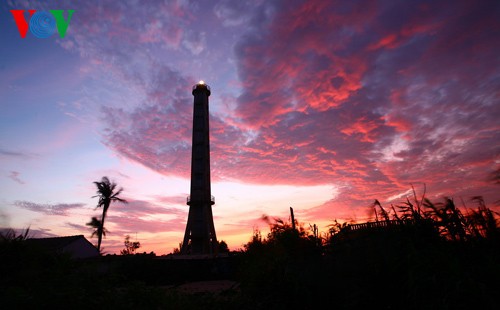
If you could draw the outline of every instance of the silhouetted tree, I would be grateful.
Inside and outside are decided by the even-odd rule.
[[[227,244],[224,240],[220,240],[222,241],[218,242],[218,252],[221,253],[228,253],[229,251],[229,249]]]
[[[108,209],[109,209],[111,202],[118,201],[124,203],[128,202],[123,199],[118,197],[124,189],[121,188],[115,191],[117,184],[109,181],[108,177],[104,176],[100,182],[93,182],[97,187],[97,195],[92,197],[100,197],[96,208],[102,207],[103,211],[99,229],[97,233],[98,235],[98,251],[100,251],[101,241],[102,243],[102,237],[104,233],[104,224]]]
[[[178,247],[173,249],[172,255],[173,254],[180,254],[180,249],[182,249],[182,244],[184,243],[180,242]]]
[[[313,300],[309,298],[315,295],[318,283],[317,279],[318,271],[321,266],[321,245],[318,241],[319,233],[313,227],[311,231],[306,230],[302,223],[291,217],[289,221],[263,215],[262,219],[269,223],[270,232],[264,238],[259,230],[254,230],[251,240],[244,245],[245,252],[241,257],[241,268],[238,273],[241,278],[243,290],[254,297],[258,297],[260,305],[259,309],[284,309],[307,308],[312,305],[306,304]],[[291,223],[295,222],[295,226]]]
[[[130,240],[130,236],[126,234],[124,242],[125,248],[126,249],[121,250],[121,255],[128,255],[135,254],[136,250],[141,247],[140,242],[131,242]]]
[[[95,237],[96,236],[98,237],[101,232],[101,221],[96,217],[92,217],[91,221],[85,224],[93,229],[91,236],[91,238]],[[102,236],[103,234],[104,238],[109,231],[106,228],[102,227],[103,231],[102,232]]]
[[[93,229],[91,236],[91,238],[92,238],[99,235],[100,234],[101,226],[101,221],[96,217],[92,217],[91,221],[85,224]],[[108,230],[104,228],[103,232],[102,230],[102,235],[106,237],[106,233],[108,233]]]

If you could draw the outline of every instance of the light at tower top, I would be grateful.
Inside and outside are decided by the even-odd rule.
[[[210,87],[204,82],[206,81],[200,80],[198,83],[193,86],[193,95],[195,95],[195,92],[201,90],[206,92],[209,97],[211,93]]]

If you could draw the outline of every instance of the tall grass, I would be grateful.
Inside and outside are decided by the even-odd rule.
[[[265,237],[257,230],[245,247],[240,277],[242,291],[256,301],[255,309],[292,309],[321,307],[326,304],[339,309],[366,308],[399,309],[453,309],[470,308],[497,309],[500,305],[495,296],[500,286],[497,280],[500,276],[500,251],[498,214],[487,207],[481,197],[474,197],[471,201],[475,206],[457,207],[453,199],[445,196],[442,201],[433,202],[424,196],[418,198],[414,191],[414,196],[400,203],[386,207],[376,200],[371,206],[376,212],[374,217],[385,225],[372,225],[354,232],[348,223],[333,222],[326,233],[318,233],[313,224],[307,229],[292,229],[291,223],[279,219],[269,220],[270,232]]]

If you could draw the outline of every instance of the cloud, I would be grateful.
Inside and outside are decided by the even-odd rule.
[[[261,1],[237,1],[223,0],[218,2],[214,7],[214,14],[222,21],[223,25],[228,27],[235,26],[239,26],[244,24],[248,24],[255,15],[255,9],[261,6]]]
[[[8,156],[21,157],[25,157],[26,155],[26,154],[19,152],[13,151],[2,149],[0,149],[0,154],[4,156]]]
[[[16,151],[3,148],[0,148],[0,156],[2,156],[8,158],[17,158],[28,159],[37,156],[36,154],[28,153],[29,152]]]
[[[151,219],[147,220],[139,218],[134,218],[127,216],[119,216],[111,215],[107,217],[108,222],[114,224],[116,228],[110,228],[114,235],[120,235],[131,234],[135,232],[149,233],[172,232],[179,232],[184,230],[186,226],[185,219],[181,220],[178,218],[167,220],[153,220]]]
[[[27,228],[16,228],[4,227],[0,226],[0,233],[9,233],[9,234],[13,232],[16,236],[23,235],[24,237],[24,235],[29,228],[28,235],[27,233],[28,238],[42,238],[59,237],[58,235],[51,233],[51,229],[47,229],[39,228],[37,229],[29,227]]]
[[[498,97],[498,71],[490,71],[491,61],[498,63],[494,46],[499,47],[500,42],[490,26],[499,23],[491,11],[492,1],[472,9],[465,1],[451,10],[440,10],[442,5],[394,4],[383,2],[377,8],[365,3],[331,3],[310,1],[281,8],[266,31],[241,40],[236,50],[244,92],[239,98],[236,114],[257,131],[256,138],[245,146],[248,153],[254,153],[254,160],[240,155],[241,162],[247,162],[256,173],[262,168],[267,168],[261,178],[294,180],[306,182],[328,179],[347,186],[338,200],[349,198],[354,204],[361,203],[370,197],[385,197],[394,189],[406,190],[411,182],[427,182],[438,192],[445,189],[439,184],[445,180],[447,192],[456,190],[459,183],[463,184],[463,177],[478,180],[476,189],[491,195],[492,191],[481,187],[483,175],[498,158],[498,144],[492,141],[498,138],[498,127],[494,124],[500,111],[492,108]],[[402,138],[401,148],[388,160],[385,151]],[[468,185],[462,185],[456,194],[465,194]],[[480,56],[471,62],[467,57],[475,53]],[[478,153],[481,144],[485,152]],[[290,174],[294,169],[298,172],[296,176]]]
[[[91,235],[91,232],[92,228],[89,226],[77,224],[69,222],[66,222],[65,225],[74,229],[80,232],[90,232]]]
[[[8,177],[15,182],[19,183],[19,184],[23,185],[26,183],[19,178],[20,173],[16,171],[10,171],[10,175],[9,173]]]
[[[186,202],[187,196],[185,195],[180,195],[176,196],[156,196],[154,197],[154,201],[165,204],[176,205],[180,205],[178,204],[184,205]]]
[[[188,34],[183,42],[183,46],[187,48],[193,55],[198,55],[203,51],[206,49],[206,32],[202,31],[201,32],[195,31],[189,33]]]
[[[166,207],[160,204],[165,202],[162,198],[159,204],[143,200],[137,200],[127,197],[123,197],[128,203],[113,203],[110,207],[106,219],[106,227],[115,235],[119,235],[130,234],[137,231],[155,233],[173,231],[182,231],[185,227],[185,222],[187,218],[187,212],[186,208]],[[71,224],[72,227],[79,228],[75,225]],[[185,201],[185,196],[182,200]]]
[[[154,170],[167,173],[186,176],[189,172],[190,136],[191,130],[190,121],[191,117],[189,92],[182,88],[189,84],[184,76],[168,67],[160,66],[152,72],[152,79],[145,89],[148,103],[140,106],[128,112],[121,108],[103,107],[104,120],[109,124],[104,135],[104,143],[122,155],[141,163]],[[172,85],[166,90],[164,85]]]
[[[485,177],[499,159],[499,110],[494,108],[498,100],[499,78],[497,52],[500,42],[492,27],[498,23],[490,1],[472,8],[465,0],[452,8],[444,4],[398,3],[383,1],[377,6],[371,2],[340,2],[308,1],[303,2],[263,4],[249,17],[227,3],[216,6],[215,10],[228,26],[239,24],[239,18],[248,22],[248,30],[235,45],[238,72],[243,88],[232,108],[211,115],[212,176],[214,180],[234,180],[265,184],[334,184],[343,189],[336,199],[319,208],[322,212],[341,207],[339,201],[363,207],[372,199],[389,197],[408,190],[411,183],[425,183],[435,192],[465,195],[474,191],[491,196],[494,190],[486,186]],[[189,78],[169,67],[159,66],[152,71],[153,80],[146,84],[146,104],[131,110],[104,109],[109,126],[105,143],[121,154],[162,173],[189,177],[192,98],[187,90]]]
[[[8,225],[10,221],[10,215],[8,214],[4,211],[0,209],[0,226],[8,226]]]
[[[190,67],[203,68],[196,63],[209,61],[208,55],[220,53],[215,47],[221,44],[210,35],[219,31],[231,39],[240,93],[222,96],[230,99],[232,104],[211,109],[211,160],[213,181],[236,180],[249,183],[302,185],[333,184],[339,189],[339,195],[316,208],[317,214],[332,214],[333,210],[367,206],[372,199],[385,200],[407,191],[411,184],[426,184],[431,192],[443,194],[495,196],[495,187],[486,180],[500,160],[498,109],[500,67],[497,5],[493,0],[472,4],[468,1],[419,2],[367,1],[299,1],[247,2],[221,1],[209,9],[219,18],[209,29],[194,29],[193,24],[202,23],[193,12],[201,7],[180,1],[150,6],[114,3],[82,4],[78,18],[68,34],[65,48],[88,60],[85,70],[104,89],[93,97],[90,93],[84,102],[99,102],[104,144],[118,154],[163,174],[189,178],[191,149],[192,99],[190,88],[194,80]],[[125,206],[116,206],[135,215],[147,216],[130,207],[140,205],[148,210],[175,214],[175,209],[161,209],[143,202],[136,202]],[[169,51],[168,61],[157,56]],[[13,156],[16,152],[4,151],[0,155]],[[158,228],[171,219],[158,221]],[[217,100],[215,88],[211,99]],[[187,49],[191,52],[180,56]]]
[[[75,209],[80,209],[86,205],[82,203],[65,204],[67,203],[51,204],[43,204],[26,201],[15,201],[14,204],[15,206],[35,212],[42,213],[46,215],[68,216],[68,211]]]
[[[113,209],[114,212],[117,212],[132,218],[136,218],[143,217],[149,215],[184,215],[185,213],[176,208],[170,207],[166,207],[155,204],[147,201],[139,200],[133,200],[129,198],[125,198],[129,203],[118,203],[114,204]]]

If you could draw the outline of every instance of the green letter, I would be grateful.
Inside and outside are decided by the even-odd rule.
[[[63,10],[50,10],[51,14],[52,13],[56,20],[57,28],[61,38],[64,38],[71,19],[72,13],[73,15],[74,10],[68,10],[68,16],[67,23],[63,16]]]

